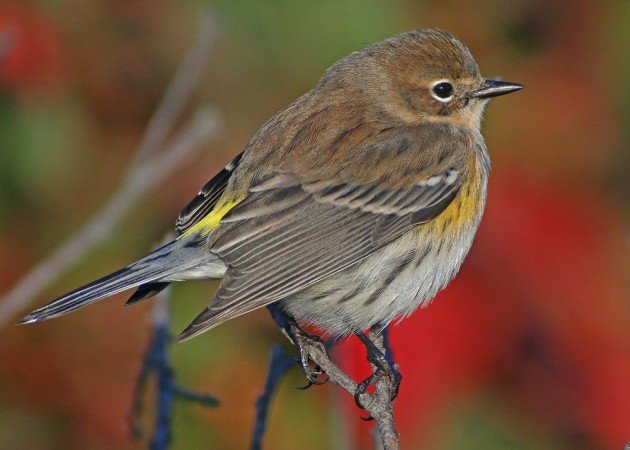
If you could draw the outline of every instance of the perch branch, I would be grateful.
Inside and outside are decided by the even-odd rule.
[[[134,437],[139,438],[141,434],[139,420],[144,408],[143,398],[150,375],[154,375],[157,392],[155,415],[155,427],[150,447],[153,450],[166,450],[171,443],[174,406],[176,400],[192,401],[207,407],[216,407],[219,403],[215,397],[185,389],[176,384],[175,372],[171,364],[168,348],[172,341],[168,328],[169,322],[168,298],[170,289],[168,288],[156,295],[152,316],[153,336],[148,348],[137,380],[133,404],[129,419]]]
[[[367,413],[376,421],[383,448],[387,450],[395,450],[400,448],[399,437],[396,429],[391,398],[395,388],[390,377],[384,377],[380,378],[375,384],[375,390],[373,394],[368,392],[362,393],[359,398]],[[328,379],[339,386],[353,397],[357,389],[357,383],[334,363],[323,345],[314,345],[302,342],[302,350],[306,352],[310,360],[316,364],[326,375]],[[276,305],[268,307],[274,319],[285,335],[296,347],[295,337],[286,316]],[[391,355],[385,345],[383,335],[371,331],[368,335],[382,353]]]
[[[265,433],[270,406],[273,395],[277,389],[279,383],[291,367],[296,367],[298,364],[295,358],[286,354],[284,348],[281,344],[277,344],[272,348],[267,378],[265,384],[263,392],[257,400],[255,405],[256,413],[256,417],[253,434],[250,446],[250,450],[260,450],[262,447],[262,441]]]

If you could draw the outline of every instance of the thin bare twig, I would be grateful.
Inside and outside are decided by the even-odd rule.
[[[376,421],[377,425],[384,449],[397,449],[400,447],[399,436],[395,426],[392,401],[391,400],[394,388],[389,377],[383,377],[375,384],[375,391],[373,397],[374,408],[369,409],[366,405],[366,409]],[[385,336],[380,333],[375,333],[371,331],[369,334],[370,338],[384,355],[387,355],[388,351],[385,344]],[[373,365],[373,371],[377,367]]]
[[[169,287],[155,296],[152,318],[152,338],[146,352],[136,384],[133,404],[129,419],[134,438],[141,438],[140,418],[144,410],[144,397],[149,378],[153,377],[156,385],[155,413],[155,427],[151,441],[150,448],[156,450],[165,450],[170,447],[172,436],[173,418],[176,401],[194,402],[207,407],[217,407],[219,403],[218,399],[210,395],[183,388],[176,383],[176,375],[171,361],[169,348],[172,343],[172,339],[168,330],[169,322]]]
[[[281,344],[277,344],[272,348],[267,378],[265,382],[263,393],[258,398],[255,405],[256,413],[256,418],[252,438],[250,444],[250,450],[259,450],[263,448],[262,443],[265,434],[270,407],[272,398],[280,382],[291,368],[298,365],[297,360],[293,357],[286,354],[284,348]]]
[[[375,383],[375,394],[365,393],[361,394],[359,398],[367,413],[376,420],[379,429],[379,433],[383,442],[383,449],[388,450],[399,449],[399,439],[394,420],[391,398],[393,387],[388,377],[383,377]],[[348,375],[339,368],[330,358],[327,352],[322,351],[322,348],[317,346],[307,346],[308,357],[319,366],[332,382],[338,385],[351,395],[355,394],[357,387],[357,383]],[[383,350],[382,339],[379,341],[375,341],[380,350]],[[371,339],[376,339],[373,335]]]
[[[396,450],[400,448],[399,437],[395,424],[393,412],[392,398],[395,388],[391,378],[386,375],[375,382],[375,392],[371,394],[366,392],[359,395],[359,399],[365,410],[376,421],[383,448],[387,450]],[[358,384],[332,361],[324,345],[312,344],[303,340],[300,345],[302,351],[306,351],[308,358],[318,366],[328,379],[342,388],[353,397],[356,393]],[[293,333],[285,315],[276,305],[267,306],[274,319],[288,339],[297,347]],[[384,355],[389,353],[384,343],[383,334],[370,332],[369,337]]]
[[[175,120],[181,113],[189,97],[193,91],[207,63],[212,48],[216,40],[217,27],[216,20],[207,12],[201,19],[197,36],[194,43],[182,61],[172,81],[149,122],[141,142],[135,153],[130,170],[133,170],[133,166],[141,162],[149,155],[157,150],[166,139],[175,124]]]
[[[113,193],[109,200],[97,213],[93,215],[84,227],[61,244],[52,254],[31,270],[0,300],[0,328],[9,321],[41,292],[58,278],[72,264],[76,262],[92,248],[106,238],[129,210],[150,190],[161,182],[206,141],[218,135],[219,127],[218,114],[206,107],[200,108],[189,121],[169,142],[165,140],[171,133],[183,106],[207,61],[207,55],[215,36],[211,19],[206,18],[202,24],[195,43],[181,65],[175,78],[150,122],[128,170],[118,190]]]

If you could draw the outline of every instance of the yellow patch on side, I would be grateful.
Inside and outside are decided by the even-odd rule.
[[[483,182],[480,174],[476,174],[468,178],[461,187],[458,193],[449,206],[430,223],[433,227],[434,232],[438,234],[458,234],[465,227],[479,218],[483,208],[485,200],[483,197],[482,186]]]
[[[182,236],[186,236],[192,234],[208,234],[215,230],[219,225],[224,216],[244,199],[244,197],[233,200],[229,200],[223,201],[215,206],[212,211],[193,226],[186,231]]]
[[[480,211],[482,205],[482,201],[478,187],[474,181],[466,183],[461,187],[459,192],[448,207],[434,220],[435,225],[440,229],[450,228],[456,231],[465,225],[476,219]]]

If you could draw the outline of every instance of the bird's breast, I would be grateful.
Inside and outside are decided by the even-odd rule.
[[[456,274],[470,248],[484,209],[486,190],[486,173],[480,159],[479,166],[469,167],[468,176],[452,202],[438,217],[415,228],[360,262],[286,299],[283,303],[288,312],[301,321],[314,323],[331,335],[339,336],[367,328],[377,323],[386,324],[397,318],[409,315],[419,306],[428,304],[431,300]]]

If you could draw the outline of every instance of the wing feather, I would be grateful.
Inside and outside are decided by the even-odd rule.
[[[256,171],[247,177],[248,196],[223,217],[220,224],[208,238],[209,250],[221,258],[228,268],[220,286],[207,309],[200,314],[181,335],[180,339],[188,339],[224,321],[287,297],[366,258],[419,225],[435,218],[452,202],[467,176],[470,158],[477,144],[474,136],[466,135],[464,130],[427,125],[387,130],[379,134],[376,142],[362,141],[342,152],[335,150],[337,158],[333,164],[325,164],[324,152],[292,149],[299,153],[289,155],[284,147],[247,153],[247,167]],[[453,151],[447,147],[453,143],[469,146],[469,152]],[[387,157],[387,167],[376,163]]]
[[[204,185],[197,195],[182,211],[178,217],[176,223],[176,231],[179,236],[197,223],[208,214],[209,214],[216,205],[223,194],[234,171],[237,167],[244,153],[237,155],[237,156],[208,182]]]
[[[175,228],[177,236],[180,236],[189,229],[210,213],[217,204],[227,187],[229,180],[240,161],[243,154],[237,156],[209,181],[205,184],[196,196],[182,211],[177,219]],[[153,282],[140,285],[128,300],[126,305],[130,306],[150,298],[168,287],[170,283],[166,282]]]
[[[240,204],[227,215],[223,224],[214,232],[211,251],[221,257],[229,268],[209,307],[179,336],[182,340],[190,338],[226,320],[286,297],[362,260],[416,226],[437,216],[453,199],[461,185],[461,179],[452,177],[448,184],[444,173],[440,182],[418,188],[414,187],[403,193],[384,190],[376,184],[369,186],[355,186],[350,190],[359,194],[350,200],[341,194],[333,199],[317,196],[317,192],[308,192],[308,187],[293,186],[251,193],[242,210]],[[401,210],[394,205],[404,198]],[[350,192],[343,187],[336,192]]]

